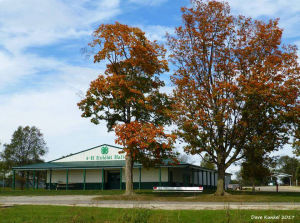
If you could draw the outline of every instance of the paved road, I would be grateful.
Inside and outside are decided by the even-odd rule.
[[[298,186],[299,187],[293,186],[279,186],[278,189],[279,192],[300,192],[300,187]],[[276,186],[260,186],[255,188],[257,189],[255,190],[259,191],[276,192]]]
[[[51,205],[74,206],[104,207],[119,208],[144,208],[155,209],[176,210],[180,209],[201,210],[209,209],[212,210],[220,210],[229,208],[232,209],[261,209],[284,210],[300,210],[300,202],[295,203],[275,202],[268,203],[250,202],[245,203],[237,202],[171,202],[149,201],[130,201],[108,200],[97,201],[92,199],[100,196],[84,196],[80,195],[76,196],[72,195],[66,195],[62,196],[0,196],[0,204],[5,206],[16,205]]]

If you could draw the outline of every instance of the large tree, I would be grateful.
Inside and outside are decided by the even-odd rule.
[[[47,152],[47,148],[46,143],[41,132],[37,127],[33,126],[32,127],[28,126],[23,127],[19,126],[17,130],[13,133],[11,141],[9,144],[4,144],[4,151],[0,154],[2,161],[3,159],[4,168],[7,170],[11,169],[14,166],[19,166],[31,164],[36,163],[43,162],[43,157]],[[24,176],[24,172],[21,172],[21,182],[23,188]]]
[[[172,147],[175,137],[164,133],[163,125],[170,122],[170,110],[172,104],[167,95],[158,90],[165,85],[159,78],[160,74],[168,70],[168,65],[165,56],[165,49],[154,41],[153,43],[146,38],[144,33],[139,28],[131,27],[116,22],[115,24],[100,25],[93,35],[94,39],[90,46],[98,52],[94,56],[94,62],[97,63],[105,60],[108,64],[104,75],[100,75],[96,80],[92,81],[84,99],[78,105],[82,112],[82,117],[90,118],[94,124],[99,124],[101,120],[106,122],[108,131],[116,130],[115,131],[117,137],[116,142],[124,147],[122,151],[126,153],[126,167],[125,171],[126,181],[126,195],[133,193],[132,170],[134,161],[138,161],[146,165],[151,165],[162,162],[163,159],[172,156]]]
[[[290,125],[298,114],[296,108],[300,106],[297,98],[299,94],[299,66],[297,62],[296,46],[281,46],[282,29],[278,28],[278,20],[271,20],[267,23],[242,16],[231,16],[229,4],[223,2],[198,0],[193,2],[192,8],[182,8],[183,26],[176,28],[175,34],[167,36],[171,52],[171,58],[177,69],[171,78],[175,85],[174,96],[176,103],[175,120],[178,126],[177,134],[187,142],[186,151],[195,154],[207,152],[217,166],[218,170],[218,181],[216,195],[224,195],[224,186],[225,170],[235,162],[244,158],[244,148],[251,148],[252,141],[265,142],[269,151],[279,148],[288,142]]]

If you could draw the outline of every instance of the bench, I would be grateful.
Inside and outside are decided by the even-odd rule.
[[[201,186],[197,186],[199,187],[153,187],[154,192],[203,192],[203,187]]]

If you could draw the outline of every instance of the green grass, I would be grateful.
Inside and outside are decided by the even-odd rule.
[[[300,192],[281,192],[277,193],[273,192],[259,192],[253,193],[249,191],[231,191],[229,195],[220,197],[218,196],[214,196],[214,190],[206,190],[202,193],[181,193],[159,192],[154,192],[151,190],[136,190],[136,195],[128,197],[129,196],[120,196],[125,192],[120,190],[103,190],[105,191],[97,190],[67,190],[57,190],[59,191],[51,190],[51,191],[42,189],[36,190],[13,190],[8,188],[6,189],[0,189],[0,196],[33,196],[76,195],[98,195],[97,200],[131,200],[162,201],[182,201],[189,202],[187,201],[220,202],[300,202]]]
[[[258,222],[263,223],[278,222],[282,222],[286,223],[291,222],[295,223],[300,221],[299,211],[283,211],[261,210],[171,210],[160,210],[138,209],[121,209],[105,208],[83,207],[44,206],[13,206],[15,207],[4,208],[0,209],[0,219],[1,223],[30,223],[50,222],[61,223],[66,223],[70,222],[74,223],[103,222],[109,223],[116,222],[120,223],[124,222],[129,223],[133,222],[136,223],[150,223],[165,222],[174,223],[178,222],[182,223],[186,222],[191,223],[195,222],[208,223],[214,222],[215,223],[251,223]],[[254,220],[250,217],[257,216],[278,216],[290,216],[291,220]]]
[[[37,196],[66,195],[117,195],[125,193],[123,192],[125,191],[117,190],[71,190],[65,191],[67,190],[53,190],[37,189],[39,190],[27,189],[22,190],[20,189],[13,190],[10,188],[1,189],[3,188],[0,189],[0,196]]]

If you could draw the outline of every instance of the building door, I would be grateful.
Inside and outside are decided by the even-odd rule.
[[[108,172],[108,176],[107,180],[108,178],[107,185],[107,189],[120,189],[120,173],[118,172]]]
[[[173,172],[171,171],[169,171],[169,186],[173,186]]]
[[[190,186],[190,175],[188,174],[183,174],[183,186]]]

